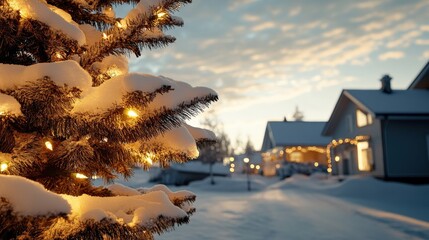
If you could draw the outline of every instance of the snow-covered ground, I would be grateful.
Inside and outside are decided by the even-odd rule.
[[[231,178],[216,178],[217,185],[211,186],[208,180],[192,183],[188,186],[179,188],[189,190],[197,194],[196,213],[192,216],[189,224],[178,227],[175,231],[163,234],[156,238],[165,240],[174,239],[289,239],[420,239],[429,239],[429,185],[417,186],[380,181],[365,177],[352,177],[340,182],[336,178],[323,175],[315,175],[311,177],[296,175],[291,178],[281,181],[277,179],[269,179],[258,176],[252,176],[252,191],[247,193],[246,176],[236,175]],[[122,182],[136,188],[135,179],[145,179],[144,174],[138,172],[130,182]]]

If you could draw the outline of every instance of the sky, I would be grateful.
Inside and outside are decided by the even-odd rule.
[[[195,86],[206,86],[214,89],[219,94],[220,100],[211,106],[209,114],[222,123],[225,131],[234,143],[238,140],[244,143],[250,138],[256,149],[260,149],[267,121],[282,121],[285,116],[290,121],[297,105],[304,114],[304,121],[327,121],[333,109],[342,89],[379,89],[382,75],[389,74],[392,78],[392,89],[405,89],[413,80],[429,59],[429,0],[381,0],[375,1],[331,0],[194,0],[191,4],[183,6],[175,15],[182,17],[185,23],[184,27],[166,31],[176,37],[176,42],[164,48],[144,51],[142,57],[130,59],[130,71],[161,75],[189,83]],[[204,114],[189,123],[198,126]]]

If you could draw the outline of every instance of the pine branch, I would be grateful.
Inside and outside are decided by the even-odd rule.
[[[117,24],[113,27],[104,33],[109,37],[90,47],[87,51],[81,51],[85,53],[81,57],[81,64],[86,70],[95,62],[100,61],[106,56],[111,55],[128,54],[132,51],[138,58],[141,54],[141,50],[146,47],[150,48],[165,46],[175,41],[175,38],[171,36],[163,36],[165,35],[154,36],[150,34],[145,37],[145,32],[150,32],[156,29],[170,28],[176,26],[182,26],[183,22],[176,18],[173,18],[168,15],[160,20],[157,14],[160,8],[166,11],[173,11],[179,7],[181,3],[188,3],[192,1],[188,0],[184,0],[180,1],[174,0],[164,0],[160,6],[151,9],[152,14],[149,15],[143,14],[138,15],[137,17],[126,22],[126,29],[125,29]]]
[[[0,33],[2,37],[0,40],[0,63],[28,65],[40,62],[51,62],[67,58],[76,53],[78,49],[77,41],[70,38],[61,32],[52,29],[44,23],[30,19],[22,18],[17,11],[14,11],[10,8],[3,5],[0,9],[0,24],[3,28],[0,28]]]

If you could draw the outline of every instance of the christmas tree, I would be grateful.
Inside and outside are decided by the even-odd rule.
[[[165,168],[171,161],[182,162],[198,157],[198,146],[214,140],[213,134],[207,130],[191,127],[184,122],[200,112],[212,102],[217,100],[217,95],[213,90],[202,87],[193,87],[186,83],[160,76],[128,72],[127,56],[133,54],[138,57],[142,54],[142,50],[165,46],[175,41],[174,37],[165,34],[164,30],[183,25],[182,19],[173,15],[183,4],[188,4],[190,0],[0,0],[0,108],[0,239],[16,238],[33,239],[152,239],[154,233],[161,233],[187,221],[194,209],[190,204],[196,197],[188,191],[172,192],[164,186],[135,190],[117,184],[106,188],[91,186],[91,178],[97,177],[109,182],[119,176],[131,177],[133,166],[139,165],[147,170],[154,162]],[[120,4],[131,4],[132,10],[123,18],[116,18],[113,6]]]

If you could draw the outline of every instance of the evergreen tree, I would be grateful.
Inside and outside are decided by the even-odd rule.
[[[165,46],[175,41],[174,37],[164,34],[163,30],[183,25],[182,19],[173,15],[180,6],[192,2],[190,0],[0,0],[0,99],[0,217],[0,239],[15,238],[48,239],[58,238],[73,239],[151,239],[154,233],[160,233],[176,224],[185,223],[194,209],[187,203],[194,200],[195,196],[189,193],[175,194],[165,188],[146,189],[133,194],[92,186],[90,178],[96,176],[109,182],[121,175],[129,178],[136,163],[146,168],[156,161],[162,166],[168,166],[170,161],[183,162],[198,156],[197,145],[213,140],[206,130],[190,127],[184,121],[199,113],[212,102],[217,100],[217,94],[210,88],[196,87],[164,77],[128,72],[127,55],[142,56],[142,50]],[[18,209],[19,203],[11,197],[12,193],[26,190],[7,188],[6,183],[12,186],[23,180],[13,175],[25,178],[26,187],[38,188],[28,180],[40,183],[48,190],[70,203],[78,201],[83,205],[91,201],[100,201],[100,208],[104,207],[103,200],[109,201],[117,195],[145,194],[124,201],[146,200],[134,207],[125,208],[121,214],[104,210],[102,217],[94,217],[94,211],[72,213],[81,217],[72,217],[71,212],[76,210],[71,203],[71,209],[47,214],[26,214]],[[119,4],[132,4],[133,8],[123,19],[115,17],[113,6]],[[166,206],[146,212],[149,200]],[[170,203],[179,209],[166,211]]]

